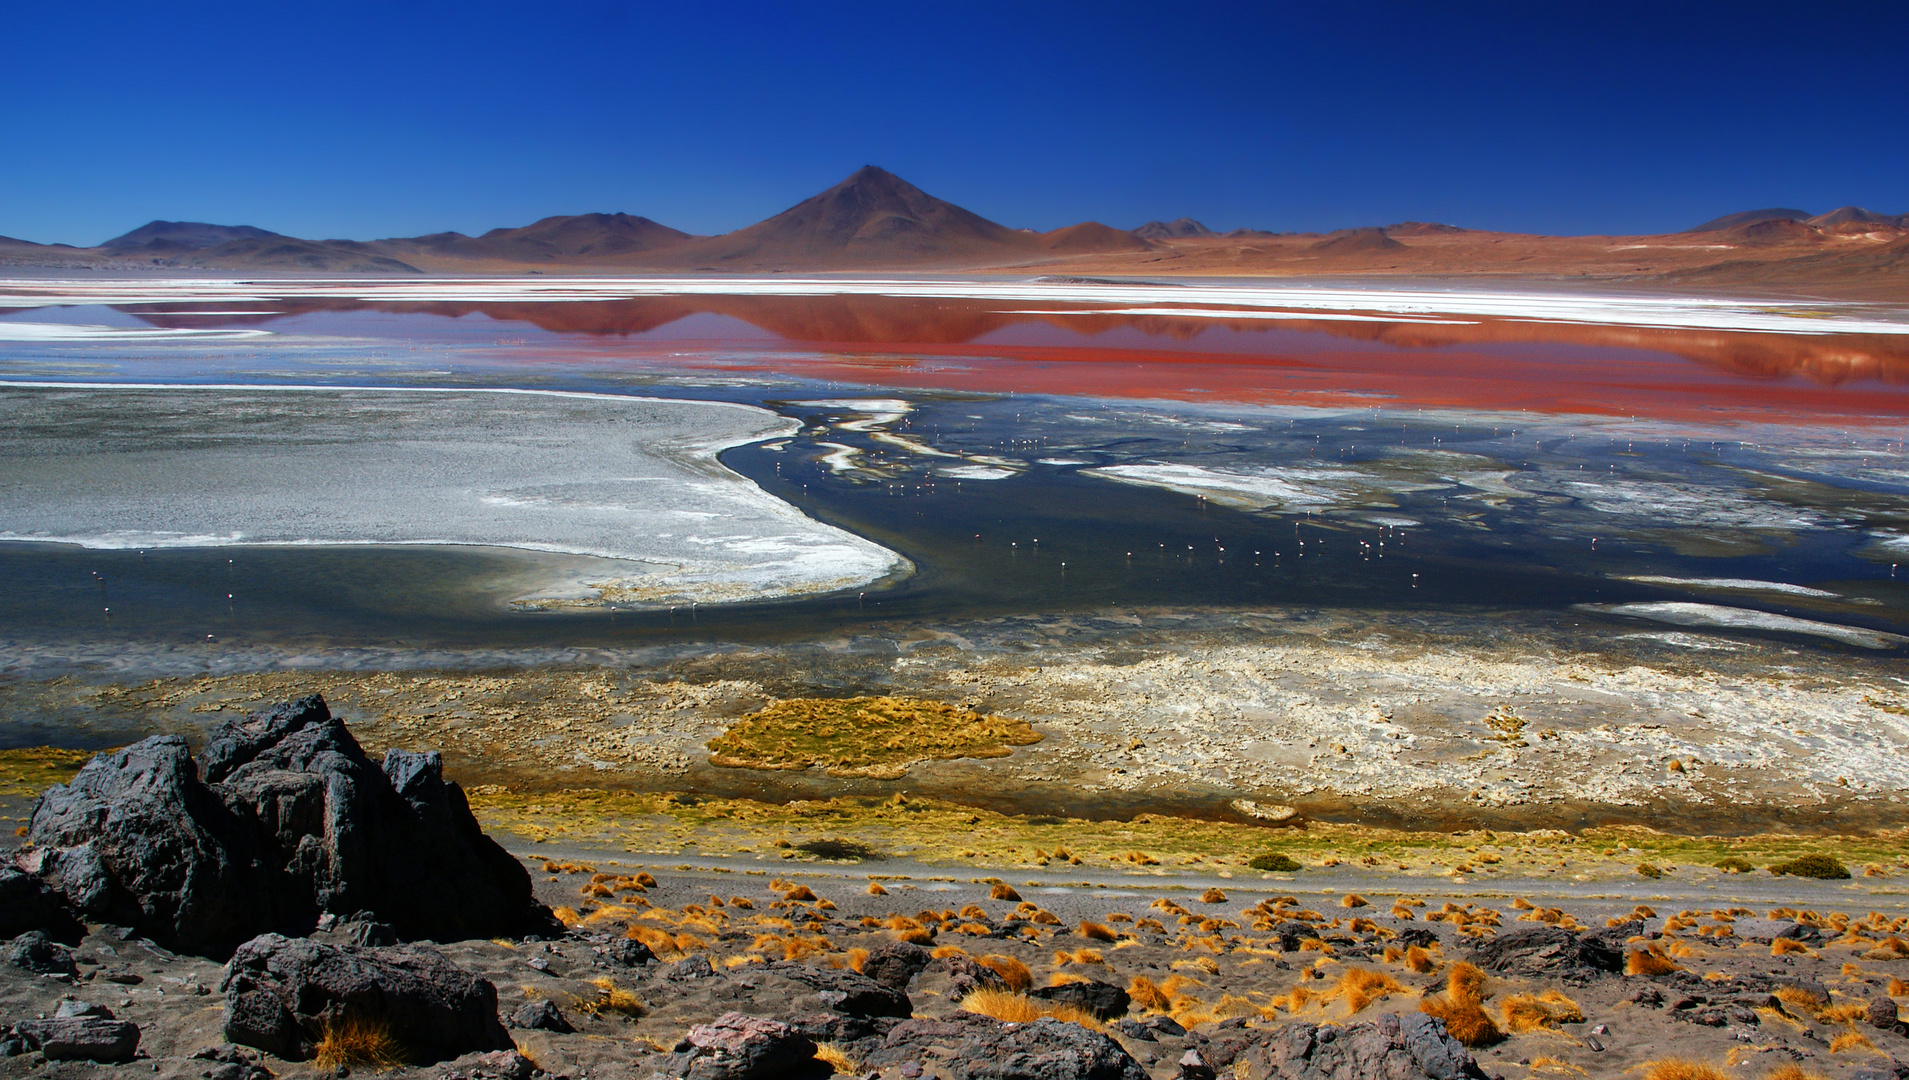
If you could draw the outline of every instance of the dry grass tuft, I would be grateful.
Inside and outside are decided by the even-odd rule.
[[[1651,976],[1662,975],[1681,970],[1680,966],[1662,952],[1661,946],[1653,945],[1650,949],[1629,951],[1626,961],[1625,974],[1635,976]]]
[[[1408,989],[1388,974],[1374,970],[1348,966],[1332,988],[1323,995],[1324,1000],[1341,1000],[1345,1002],[1348,1016],[1358,1013],[1374,1002],[1393,994],[1404,993]]]
[[[1771,950],[1771,956],[1781,956],[1796,953],[1809,953],[1810,949],[1802,941],[1792,938],[1777,938],[1772,941]]]
[[[1116,941],[1116,935],[1107,925],[1082,920],[1077,931],[1079,937],[1110,943]]]
[[[887,697],[861,697],[845,699],[793,699],[774,702],[757,712],[740,718],[727,732],[707,744],[714,766],[765,769],[799,769],[821,764],[831,775],[897,779],[915,762],[934,759],[1006,757],[1011,747],[1035,744],[1042,736],[1025,722],[920,699]]]
[[[1226,894],[1218,888],[1209,888],[1203,892],[1200,898],[1201,902],[1211,904],[1217,904],[1224,903],[1228,900]]]
[[[1504,1022],[1503,1027],[1508,1033],[1517,1034],[1548,1028],[1555,1028],[1558,1024],[1583,1022],[1585,1017],[1578,1004],[1558,990],[1552,989],[1536,995],[1520,994],[1509,996],[1500,1004]]]
[[[818,899],[817,895],[806,885],[792,884],[784,891],[781,899],[792,902],[812,902]]]
[[[1909,982],[1896,977],[1891,977],[1887,989],[1888,996],[1893,997],[1909,996]]]
[[[1339,903],[1343,908],[1352,909],[1361,908],[1370,906],[1370,902],[1357,894],[1346,894]]]
[[[682,951],[678,945],[676,937],[664,931],[648,926],[634,925],[629,928],[625,936],[646,946],[659,956],[672,954]]]
[[[851,1076],[860,1075],[862,1071],[860,1062],[850,1056],[843,1048],[832,1042],[817,1043],[814,1059],[830,1066],[833,1075],[844,1075]]]
[[[1104,1030],[1103,1025],[1089,1013],[1075,1006],[1063,1005],[1031,999],[1022,994],[1006,991],[984,989],[975,991],[963,999],[957,1007],[963,1011],[989,1017],[1008,1023],[1028,1023],[1045,1017],[1075,1023],[1096,1031]]]
[[[363,1068],[384,1071],[404,1065],[406,1053],[391,1031],[388,1022],[354,1015],[346,1015],[327,1022],[324,1026],[313,1058],[322,1069]]]
[[[1418,946],[1412,946],[1407,949],[1404,958],[1405,965],[1412,971],[1419,974],[1429,974],[1437,967],[1436,962],[1425,948]]]
[[[1023,992],[1033,985],[1033,974],[1024,963],[1013,957],[995,954],[980,957],[977,962],[992,970],[1002,978],[1011,992]]]
[[[1877,1049],[1867,1036],[1860,1032],[1851,1029],[1838,1035],[1831,1041],[1829,1049],[1832,1054],[1836,1054],[1858,1050],[1876,1051]]]
[[[1642,1080],[1736,1080],[1731,1074],[1712,1065],[1688,1059],[1664,1059],[1647,1063],[1643,1067]]]
[[[847,959],[850,969],[860,973],[869,954],[869,950],[858,947],[852,947],[847,952]]]
[[[1020,895],[1013,887],[1002,882],[996,882],[990,890],[990,900],[1018,902],[1022,899]]]
[[[1788,1063],[1777,1067],[1764,1075],[1762,1080],[1828,1080],[1823,1074],[1808,1071],[1794,1063]]]
[[[1135,976],[1127,987],[1127,991],[1133,1004],[1144,1010],[1160,1013],[1169,1012],[1171,1004],[1170,998],[1161,986],[1145,976]]]
[[[1070,952],[1063,950],[1057,950],[1054,954],[1053,959],[1056,967],[1063,967],[1069,964],[1084,965],[1105,965],[1104,956],[1097,950],[1089,948],[1084,948]]]
[[[638,1019],[647,1013],[647,1007],[633,993],[620,987],[608,977],[589,980],[598,990],[601,996],[594,998],[577,998],[572,1005],[579,1011],[595,1015],[610,1013]]]
[[[867,894],[871,896],[884,896],[889,895],[889,891],[878,882],[870,882],[866,890]]]
[[[1485,977],[1482,971],[1470,963],[1461,962],[1452,966],[1447,976],[1445,992],[1424,999],[1419,1007],[1422,1011],[1443,1021],[1449,1034],[1463,1045],[1474,1048],[1492,1045],[1503,1040],[1504,1034],[1483,1006],[1485,995]]]

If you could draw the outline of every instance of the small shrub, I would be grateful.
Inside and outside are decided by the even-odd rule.
[[[1436,963],[1431,957],[1427,950],[1419,946],[1411,946],[1406,951],[1404,961],[1406,966],[1415,973],[1427,974],[1435,969]]]
[[[1340,906],[1349,909],[1355,909],[1370,906],[1370,902],[1357,894],[1347,894],[1340,902]]]
[[[1749,861],[1738,856],[1728,856],[1714,863],[1716,868],[1727,873],[1745,873],[1752,872],[1755,868]]]
[[[978,963],[992,970],[1002,978],[1010,991],[1021,992],[1031,987],[1033,982],[1031,971],[1018,959],[1003,955],[991,954],[979,958]]]
[[[1256,856],[1248,862],[1249,868],[1265,872],[1296,872],[1302,869],[1302,865],[1285,854],[1276,852]]]
[[[1004,883],[997,882],[990,890],[990,899],[1000,901],[1020,902],[1021,898],[1020,894],[1011,886]]]
[[[1636,865],[1635,870],[1639,875],[1653,880],[1662,878],[1664,871],[1656,865],[1647,862]]]
[[[1642,1080],[1735,1080],[1732,1074],[1705,1063],[1687,1059],[1665,1059],[1646,1063],[1643,1067]]]
[[[1812,852],[1784,862],[1769,865],[1768,869],[1772,874],[1796,876],[1816,879],[1831,880],[1849,879],[1852,875],[1847,867],[1829,855]]]
[[[793,884],[784,892],[782,897],[785,901],[798,902],[816,901],[817,896],[807,885]]]
[[[1217,888],[1209,888],[1203,892],[1200,898],[1201,902],[1209,904],[1218,904],[1227,902],[1227,896],[1223,891]]]
[[[1424,999],[1420,1006],[1422,1011],[1443,1021],[1449,1034],[1462,1044],[1470,1048],[1489,1046],[1503,1040],[1504,1035],[1490,1015],[1483,1008],[1484,974],[1472,964],[1462,962],[1453,966],[1447,977],[1445,992]]]
[[[404,1063],[405,1053],[386,1021],[349,1014],[328,1021],[324,1024],[313,1060],[323,1069],[354,1068],[368,1068],[381,1071],[396,1068]]]
[[[889,895],[888,890],[878,882],[870,882],[866,891],[868,895],[879,897]]]

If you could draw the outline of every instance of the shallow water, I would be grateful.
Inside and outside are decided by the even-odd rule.
[[[762,404],[803,422],[801,435],[727,451],[722,461],[812,516],[877,542],[915,561],[912,578],[863,594],[669,611],[510,612],[503,606],[523,565],[510,552],[478,548],[270,548],[105,552],[44,545],[0,544],[0,614],[17,656],[57,642],[130,643],[185,656],[270,644],[320,654],[357,648],[468,650],[816,640],[865,623],[1085,611],[1128,605],[1517,611],[1614,629],[1649,625],[1612,605],[1701,604],[1856,628],[1858,639],[1770,629],[1801,646],[1856,656],[1898,650],[1909,594],[1893,575],[1909,553],[1909,466],[1897,425],[1909,409],[1909,336],[1871,331],[1903,316],[1894,310],[1828,311],[1864,332],[1783,334],[1730,327],[1773,314],[1742,304],[1707,325],[1641,325],[1470,313],[1354,314],[1306,308],[1269,320],[1157,299],[1155,309],[1009,296],[745,295],[732,291],[606,299],[431,300],[302,295],[296,283],[251,283],[258,295],[13,308],[0,322],[270,331],[234,341],[87,338],[0,342],[0,379],[500,386],[707,398]],[[1790,320],[1813,330],[1824,312]]]

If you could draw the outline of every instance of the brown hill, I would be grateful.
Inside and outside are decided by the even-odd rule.
[[[1441,223],[1408,221],[1383,227],[1381,231],[1389,237],[1447,235],[1462,233],[1470,231],[1461,227]]]
[[[1850,223],[1877,224],[1898,227],[1909,225],[1909,215],[1889,215],[1872,212],[1860,207],[1852,206],[1845,206],[1808,219],[1808,224],[1820,227],[1828,227]]]
[[[250,238],[234,240],[210,248],[173,257],[166,261],[171,265],[226,269],[257,269],[337,273],[419,273],[418,268],[377,251],[370,245],[353,241],[311,241],[273,235],[265,238]]]
[[[157,220],[99,244],[99,248],[113,254],[166,254],[212,248],[236,240],[279,238],[281,234],[251,226],[227,226],[198,222],[177,222]]]
[[[1712,230],[1720,242],[1767,245],[1771,244],[1820,242],[1823,236],[1820,230],[1802,221],[1786,218],[1764,218],[1744,222],[1721,230]]]
[[[375,241],[375,248],[391,255],[543,264],[598,262],[668,246],[690,239],[690,235],[646,218],[622,213],[590,213],[578,215],[552,216],[523,227],[493,229],[476,238],[455,232]]]
[[[1407,247],[1386,234],[1384,229],[1376,227],[1364,227],[1337,231],[1311,245],[1309,250],[1321,253],[1345,254],[1361,252],[1398,250]]]
[[[1145,239],[1170,239],[1194,237],[1210,237],[1217,234],[1202,223],[1189,217],[1182,217],[1171,222],[1151,221],[1131,231],[1133,235]]]
[[[1088,253],[1150,250],[1155,246],[1132,232],[1116,229],[1100,223],[1090,221],[1040,234],[1038,238],[1039,246],[1047,250],[1062,253]]]
[[[1685,231],[1692,233],[1719,231],[1757,222],[1773,220],[1804,221],[1811,217],[1807,211],[1790,208],[1768,208],[1738,212],[1722,216]]]

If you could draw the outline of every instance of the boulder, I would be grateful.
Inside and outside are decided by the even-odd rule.
[[[729,1011],[713,1022],[692,1027],[685,1038],[685,1049],[675,1055],[667,1067],[668,1074],[699,1080],[819,1080],[832,1074],[830,1066],[815,1059],[815,1043],[784,1022]]]
[[[456,966],[436,951],[418,944],[379,948],[332,945],[268,933],[240,946],[228,964],[220,988],[226,997],[225,1038],[291,1060],[308,1059],[331,1026],[349,1021],[386,1028],[414,1065],[446,1060],[471,1052],[512,1049],[513,1044],[498,1019],[496,993],[493,984]]]
[[[5,959],[9,964],[35,974],[77,977],[78,971],[72,955],[65,947],[53,941],[43,931],[35,930],[20,935],[6,946]]]
[[[657,959],[652,950],[641,942],[629,938],[617,937],[610,940],[604,948],[605,959],[614,964],[625,967],[639,967],[655,963]]]
[[[1280,1029],[1243,1053],[1244,1075],[1254,1080],[1456,1080],[1486,1076],[1466,1049],[1446,1032],[1443,1022],[1422,1013],[1380,1015],[1376,1021],[1343,1026],[1295,1023]]]
[[[907,994],[852,971],[810,967],[789,961],[777,961],[764,966],[763,971],[789,979],[812,991],[814,1001],[827,1011],[862,1017],[887,1017],[906,1018],[912,1015],[912,1004]]]
[[[1622,972],[1624,964],[1623,945],[1594,934],[1582,934],[1555,926],[1537,925],[1505,932],[1473,948],[1470,953],[1471,962],[1488,971],[1530,977],[1543,977],[1578,983],[1603,975]]]
[[[84,927],[67,911],[63,896],[38,877],[13,866],[0,866],[0,938],[13,938],[29,931],[40,930],[59,940],[76,943],[84,933]]]
[[[1046,1018],[1023,1024],[1011,1024],[971,1014],[959,1014],[942,1019],[910,1019],[894,1025],[881,1044],[864,1058],[864,1068],[879,1071],[893,1066],[928,1065],[952,1080],[1147,1080],[1147,1073],[1117,1042],[1105,1035],[1068,1022]]]
[[[941,996],[951,1001],[959,1001],[979,989],[1006,990],[1006,980],[997,972],[962,953],[932,959],[911,984],[916,993],[929,996]]]
[[[1789,920],[1758,918],[1741,918],[1732,923],[1732,931],[1740,940],[1760,944],[1770,944],[1777,939],[1794,939],[1810,945],[1820,944],[1826,937],[1819,929]]]
[[[13,1034],[24,1043],[27,1049],[40,1051],[49,1060],[85,1060],[114,1063],[130,1061],[136,1054],[141,1030],[133,1023],[109,1018],[90,1017],[61,1017],[21,1021],[13,1026]]]
[[[870,952],[861,965],[861,973],[879,983],[892,989],[905,992],[911,980],[932,962],[932,954],[921,946],[906,942],[896,942],[878,948]]]
[[[20,864],[90,918],[131,926],[171,949],[218,957],[261,932],[308,933],[323,914],[373,923],[366,940],[445,940],[561,932],[547,910],[533,900],[528,872],[481,832],[457,784],[443,780],[439,755],[392,750],[381,765],[373,762],[316,695],[219,726],[196,762],[178,736],[159,736],[93,759],[72,781],[42,794],[28,830],[34,849]]]
[[[509,1026],[515,1028],[548,1031],[561,1034],[571,1033],[575,1030],[554,1002],[546,1000],[522,1004],[511,1014]]]
[[[1093,979],[1028,990],[1029,997],[1076,1007],[1102,1021],[1125,1015],[1130,1003],[1130,997],[1125,989]]]

